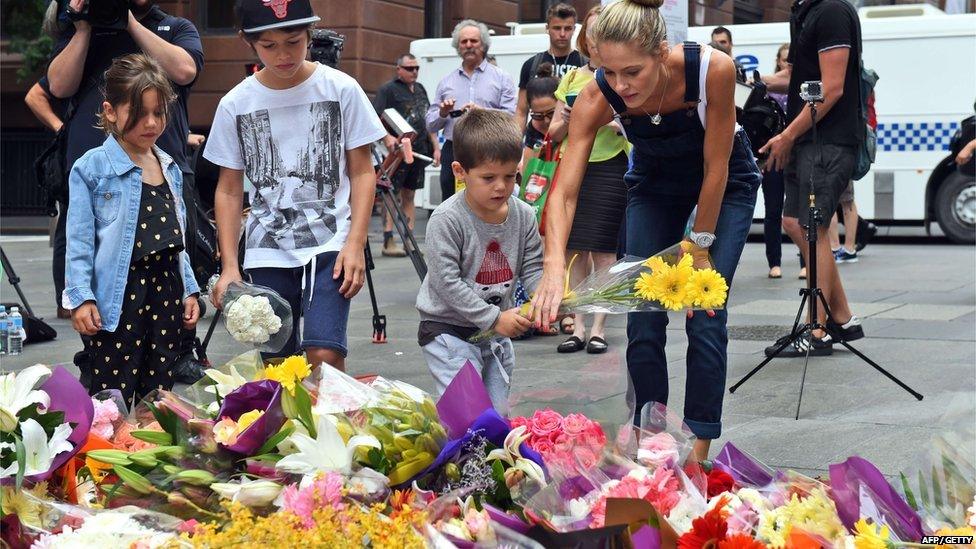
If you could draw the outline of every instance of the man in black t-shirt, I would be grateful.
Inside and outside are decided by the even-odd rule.
[[[101,90],[103,75],[115,58],[134,53],[145,53],[157,61],[172,81],[178,96],[165,129],[157,143],[180,167],[184,174],[193,174],[187,159],[186,148],[189,127],[187,113],[187,101],[190,90],[203,66],[203,49],[198,31],[189,20],[167,14],[149,0],[132,0],[128,25],[124,30],[94,28],[85,21],[78,21],[63,34],[55,47],[47,73],[51,93],[57,98],[70,99],[74,114],[70,121],[66,121],[68,134],[67,169],[87,151],[105,142],[105,133],[95,126],[103,100]],[[85,4],[84,0],[72,0],[69,7],[78,10]]]
[[[406,53],[397,58],[396,65],[396,78],[382,85],[378,90],[374,100],[374,106],[378,115],[382,116],[383,111],[389,108],[395,109],[418,134],[412,144],[413,151],[433,158],[435,167],[439,166],[440,158],[440,147],[436,135],[427,131],[425,116],[429,106],[428,95],[423,85],[417,81],[420,68],[418,61],[412,54]],[[416,158],[412,164],[403,163],[394,175],[393,183],[398,191],[401,206],[408,219],[409,228],[413,229],[415,213],[414,200],[416,190],[424,187],[424,174],[428,163]],[[392,217],[387,213],[384,229],[384,243],[382,251],[383,256],[406,257],[406,251],[394,242]],[[384,144],[388,150],[392,151],[396,145],[396,137],[388,134],[384,139]]]
[[[768,142],[759,152],[769,154],[766,170],[785,169],[784,228],[805,255],[808,250],[802,222],[806,221],[809,182],[813,180],[816,205],[823,218],[813,230],[817,230],[818,282],[828,302],[833,317],[828,319],[823,308],[819,309],[820,321],[829,328],[826,332],[818,330],[807,340],[798,342],[779,356],[803,356],[809,347],[812,355],[828,355],[832,353],[832,344],[839,340],[853,341],[864,336],[860,321],[850,309],[829,243],[827,226],[854,172],[857,146],[863,138],[860,116],[860,86],[861,34],[857,11],[845,0],[800,0],[793,5],[790,23],[791,39],[787,69],[764,79],[771,91],[788,91],[788,127]],[[809,81],[822,81],[824,101],[817,106],[817,144],[812,141],[810,109],[799,96],[801,83]]]
[[[587,60],[579,51],[573,50],[571,42],[577,19],[576,9],[567,4],[561,3],[550,7],[547,13],[546,27],[550,42],[550,46],[547,50],[534,55],[524,62],[520,72],[520,76],[518,85],[519,91],[516,115],[520,128],[524,130],[528,114],[528,103],[526,97],[526,86],[529,80],[538,76],[539,66],[545,63],[552,65],[552,74],[547,75],[561,79],[569,70],[585,65]]]

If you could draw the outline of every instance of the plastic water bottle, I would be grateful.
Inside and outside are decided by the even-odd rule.
[[[21,354],[23,346],[24,337],[23,320],[18,307],[12,307],[9,317],[8,326],[8,339],[7,353],[12,356]]]
[[[7,342],[8,334],[8,323],[9,321],[5,306],[0,305],[0,355],[6,355],[8,340]]]

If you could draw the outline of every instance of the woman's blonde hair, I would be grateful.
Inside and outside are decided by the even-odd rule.
[[[129,115],[125,128],[119,128],[107,119],[104,112],[99,112],[97,126],[106,132],[120,137],[135,126],[144,115],[144,109],[142,100],[145,91],[156,90],[164,118],[168,120],[171,103],[176,99],[176,95],[168,77],[159,64],[146,54],[131,54],[116,59],[104,74],[103,97],[115,110],[126,104],[130,106]]]
[[[592,56],[587,41],[587,37],[593,38],[594,27],[590,25],[589,20],[595,15],[599,15],[603,10],[603,5],[597,4],[590,9],[582,20],[581,27],[576,40],[576,49],[588,58]]]
[[[790,43],[783,43],[777,51],[777,55],[775,63],[775,71],[778,72],[785,69],[785,65],[787,65],[787,60]],[[784,50],[786,50],[786,54],[783,56]],[[782,56],[782,67],[781,64],[781,54]]]
[[[661,54],[661,46],[668,36],[665,21],[658,8],[663,4],[663,0],[620,0],[604,7],[594,27],[594,39],[598,42],[629,43],[652,55]]]

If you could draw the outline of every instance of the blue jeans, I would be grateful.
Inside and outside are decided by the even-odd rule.
[[[715,317],[708,317],[704,311],[698,311],[685,323],[688,342],[684,421],[699,439],[715,439],[721,435],[721,417],[727,370],[727,310],[715,310]],[[658,252],[682,240],[686,222],[698,198],[687,194],[668,193],[668,183],[645,181],[630,190],[626,215],[628,254],[646,257]],[[757,194],[761,179],[750,152],[747,157],[736,148],[733,152],[729,178],[715,230],[716,239],[710,250],[713,267],[725,277],[730,286],[750,228]],[[635,424],[639,424],[640,411],[644,404],[653,401],[667,404],[669,394],[667,364],[665,350],[669,317],[665,312],[629,313],[627,358],[629,371],[636,395]]]
[[[343,279],[333,280],[333,271],[338,252],[323,252],[316,257],[315,274],[311,273],[311,265],[294,268],[254,268],[247,271],[252,283],[272,288],[291,305],[293,320],[293,329],[290,339],[279,352],[262,354],[264,358],[285,357],[296,354],[310,347],[328,349],[340,353],[343,357],[347,356],[347,327],[350,305],[350,301],[339,293]],[[306,280],[303,288],[303,275]]]

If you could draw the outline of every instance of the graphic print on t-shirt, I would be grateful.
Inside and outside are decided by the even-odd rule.
[[[339,104],[335,101],[322,101],[316,103],[260,110],[237,116],[237,127],[246,175],[256,189],[247,223],[247,248],[275,248],[296,250],[324,245],[336,234],[337,228],[335,196],[340,183],[339,163],[342,150],[342,121]]]
[[[511,288],[514,276],[507,258],[496,240],[492,240],[488,245],[480,267],[475,279],[475,291],[489,304],[498,305],[502,303],[505,296],[511,293]]]

